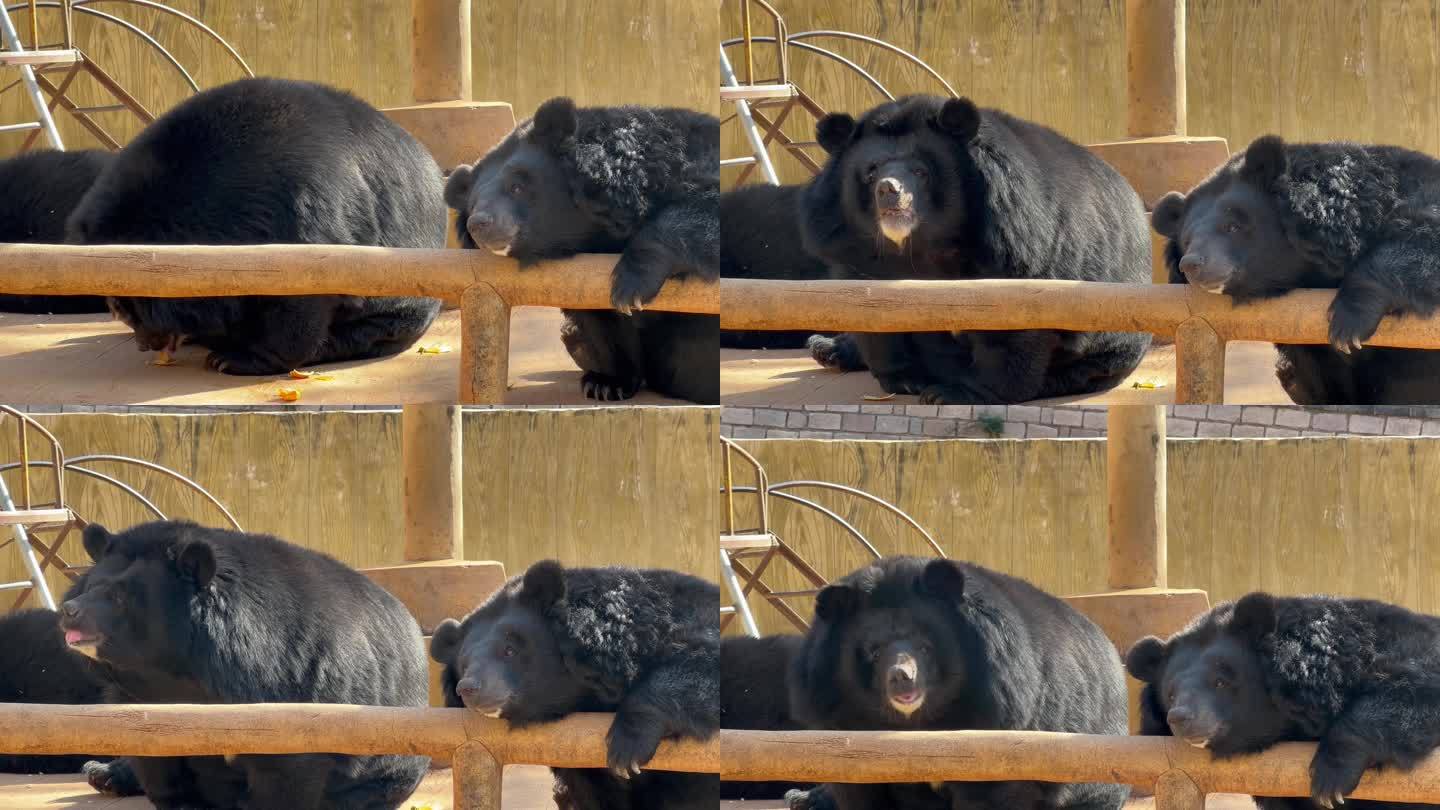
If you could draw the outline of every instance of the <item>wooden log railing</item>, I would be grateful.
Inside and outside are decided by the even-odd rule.
[[[943,732],[819,731],[721,731],[721,780],[874,783],[888,782],[987,781],[1108,782],[1154,792],[1157,810],[1204,810],[1207,793],[1231,793],[1276,797],[1302,797],[1310,795],[1309,763],[1316,747],[1309,743],[1279,744],[1263,754],[1220,760],[1175,738],[1078,735],[1047,732],[955,731]],[[1440,803],[1440,755],[1431,755],[1410,771],[1367,771],[1353,797],[1378,801]]]
[[[90,295],[166,297],[333,294],[380,296],[429,296],[461,305],[462,338],[459,400],[464,404],[503,404],[508,376],[510,309],[522,305],[584,309],[610,309],[610,275],[618,257],[607,254],[586,254],[563,260],[543,262],[522,272],[515,261],[477,250],[412,249],[319,245],[201,246],[88,246],[0,244],[0,293],[28,295]],[[648,308],[663,311],[716,314],[720,310],[717,284],[669,282]]]
[[[453,769],[454,810],[501,810],[503,766],[523,764],[573,768],[605,768],[605,736],[613,714],[578,714],[553,723],[511,730],[505,722],[460,709],[374,707],[321,704],[196,705],[115,705],[81,706],[0,703],[0,751],[17,754],[75,754],[155,756],[328,753],[358,755],[401,754],[450,755]],[[715,773],[719,769],[719,740],[664,742],[647,769]]]
[[[1176,403],[1186,404],[1223,402],[1226,344],[1233,339],[1296,344],[1327,344],[1329,309],[1334,290],[1299,290],[1280,297],[1239,306],[1226,296],[1207,293],[1189,285],[1122,284],[1072,281],[992,280],[954,281],[789,281],[723,279],[721,283],[721,324],[723,329],[895,332],[917,331],[1051,329],[1082,331],[1136,331],[1176,340]],[[1388,318],[1366,345],[1440,349],[1440,319]]]

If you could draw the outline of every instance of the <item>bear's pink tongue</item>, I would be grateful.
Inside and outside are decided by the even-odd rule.
[[[65,634],[65,641],[67,645],[74,645],[86,641],[88,636],[79,630],[67,630]]]

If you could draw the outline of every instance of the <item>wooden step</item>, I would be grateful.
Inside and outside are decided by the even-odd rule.
[[[0,526],[11,525],[20,525],[30,527],[45,525],[65,524],[72,521],[73,516],[69,509],[62,508],[57,509],[0,510]]]
[[[27,65],[36,66],[72,65],[82,61],[83,57],[80,51],[72,49],[63,50],[35,50],[19,52],[0,51],[0,66],[22,66]]]
[[[746,85],[731,87],[721,86],[720,91],[720,97],[722,101],[729,102],[744,100],[771,99],[785,99],[794,97],[797,93],[796,87],[789,84],[775,84],[773,85]]]

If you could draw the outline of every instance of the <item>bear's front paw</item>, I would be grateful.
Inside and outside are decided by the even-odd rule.
[[[814,360],[823,367],[846,372],[865,369],[866,366],[853,339],[843,334],[832,337],[818,334],[808,338],[806,345]]]
[[[620,313],[628,315],[643,310],[659,293],[666,279],[661,275],[630,268],[623,258],[612,276],[611,304]]]
[[[95,761],[88,761],[82,767],[82,772],[86,777],[88,784],[95,790],[101,793],[121,795],[117,789],[112,778],[111,763]]]
[[[652,759],[663,736],[663,730],[658,723],[629,713],[619,713],[615,718],[607,735],[607,766],[616,776],[627,779],[640,773],[642,767]]]
[[[290,368],[278,368],[275,363],[266,361],[254,353],[234,351],[214,351],[207,356],[206,366],[211,370],[230,375],[255,376],[286,373]]]
[[[635,396],[641,385],[640,378],[623,378],[591,371],[583,374],[581,380],[582,391],[585,397],[599,401],[625,401]]]
[[[1349,299],[1338,295],[1332,305],[1329,332],[1329,343],[1335,350],[1345,354],[1360,350],[1366,341],[1374,335],[1384,314],[1350,303]]]
[[[1362,756],[1351,756],[1322,741],[1311,764],[1312,798],[1318,805],[1329,810],[1345,804],[1345,797],[1357,788],[1367,765],[1367,759]]]
[[[787,791],[784,797],[788,810],[834,810],[836,806],[825,786],[819,785],[807,791],[798,789]]]

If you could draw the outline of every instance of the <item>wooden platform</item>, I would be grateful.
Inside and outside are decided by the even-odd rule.
[[[721,352],[722,399],[725,405],[778,407],[811,404],[864,404],[867,397],[884,397],[884,393],[869,372],[840,373],[817,366],[807,350],[725,350]],[[1271,344],[1239,341],[1228,344],[1225,401],[1230,404],[1292,404],[1274,376],[1276,353]],[[1046,400],[1050,403],[1081,403],[1102,404],[1125,403],[1171,404],[1174,400],[1175,355],[1173,345],[1154,347],[1136,371],[1122,385],[1097,395]],[[882,401],[897,404],[917,404],[914,396],[897,396]],[[1135,383],[1162,383],[1159,388],[1136,388]]]
[[[54,776],[24,776],[0,774],[0,808],[7,810],[68,810],[73,807],[88,810],[148,810],[155,805],[143,798],[119,799],[96,793],[81,777],[64,775]],[[553,810],[552,778],[548,768],[533,766],[510,766],[504,772],[504,810]],[[428,806],[432,810],[447,810],[452,807],[452,786],[450,770],[439,770],[431,772],[404,808]]]
[[[282,404],[277,394],[280,387],[298,389],[302,405],[398,404],[429,401],[454,401],[458,394],[460,326],[459,311],[443,311],[419,346],[448,344],[453,351],[443,354],[422,354],[414,350],[380,360],[307,368],[333,377],[328,381],[295,381],[285,377],[238,377],[211,372],[204,369],[205,349],[182,347],[174,366],[152,366],[153,353],[137,351],[130,329],[104,315],[35,316],[0,313],[0,379],[5,381],[4,401],[13,405],[97,404],[236,405]],[[509,405],[597,405],[581,396],[578,372],[558,337],[562,318],[558,309],[517,306],[512,315]],[[631,404],[684,404],[643,391]]]
[[[1254,801],[1248,796],[1229,794],[1213,794],[1208,797],[1206,805],[1207,810],[1254,810]],[[720,803],[720,810],[786,810],[786,804],[782,801],[725,801]],[[1124,806],[1124,810],[1155,810],[1156,805],[1153,798],[1141,798],[1128,801]]]

